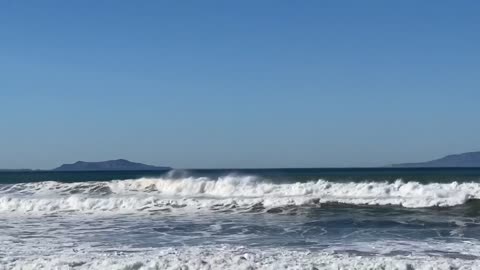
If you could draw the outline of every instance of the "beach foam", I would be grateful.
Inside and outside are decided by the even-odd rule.
[[[116,269],[121,270],[134,269],[138,270],[155,269],[280,269],[395,269],[401,270],[444,269],[476,270],[480,268],[480,260],[473,260],[457,258],[422,256],[359,256],[343,254],[331,254],[322,252],[282,249],[284,248],[252,249],[240,247],[186,247],[184,248],[167,248],[148,251],[97,253],[66,253],[43,257],[31,257],[18,260],[10,260],[4,257],[0,262],[9,269]]]

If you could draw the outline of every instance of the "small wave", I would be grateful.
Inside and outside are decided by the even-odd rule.
[[[95,212],[116,211],[171,211],[176,209],[195,210],[201,209],[212,210],[239,209],[246,210],[258,207],[269,209],[280,207],[314,205],[333,203],[356,205],[395,205],[409,208],[430,207],[443,207],[461,205],[472,199],[480,199],[480,183],[436,183],[422,184],[418,182],[405,182],[398,180],[392,183],[386,182],[333,182],[322,180],[300,183],[284,183],[278,184],[251,176],[225,176],[217,179],[188,177],[180,179],[162,178],[147,178],[98,182],[64,183],[52,181],[33,183],[26,183],[0,186],[0,212],[42,212],[65,211]]]

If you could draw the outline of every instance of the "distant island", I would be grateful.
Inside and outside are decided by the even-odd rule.
[[[148,165],[140,163],[133,162],[123,159],[116,159],[118,160],[113,160],[97,162],[92,162],[78,161],[72,164],[64,164],[57,168],[53,169],[53,171],[124,171],[128,170],[137,171],[146,171],[167,170],[171,169],[170,167],[156,166]]]
[[[459,154],[449,155],[442,158],[437,159],[430,161],[414,163],[408,163],[396,164],[390,165],[393,167],[406,167],[404,168],[411,167],[452,167],[480,167],[480,151],[475,152],[471,152]]]
[[[117,160],[112,160],[96,162],[92,162],[78,161],[72,164],[64,164],[50,171],[162,171],[173,169],[171,167],[150,165],[129,161],[125,159],[115,159]],[[402,168],[411,168],[460,167],[476,167],[480,168],[480,151],[475,152],[470,152],[466,153],[449,155],[441,158],[429,161],[412,163],[404,163],[388,165],[387,167]],[[0,172],[20,172],[43,171],[49,171],[49,170],[16,169],[15,169],[0,169]]]

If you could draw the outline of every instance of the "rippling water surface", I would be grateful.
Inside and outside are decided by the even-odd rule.
[[[474,169],[281,169],[277,170],[201,170],[158,172],[80,172],[76,173],[44,172],[0,172],[0,268],[13,269],[150,269],[325,269],[480,269],[480,170]]]

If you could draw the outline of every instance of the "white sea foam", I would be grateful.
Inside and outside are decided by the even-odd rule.
[[[206,247],[168,248],[142,251],[122,252],[96,253],[78,251],[74,253],[65,251],[51,256],[37,257],[33,256],[25,258],[12,260],[7,257],[0,260],[0,264],[4,265],[6,269],[20,269],[24,270],[33,269],[120,269],[124,270],[131,269],[141,270],[152,269],[276,269],[395,269],[401,270],[444,269],[480,270],[480,260],[475,259],[471,260],[467,259],[430,256],[360,256],[278,248],[256,249],[251,249],[240,247],[226,247]]]
[[[102,182],[65,183],[51,181],[36,183],[6,185],[0,186],[0,212],[26,213],[65,211],[82,212],[153,211],[204,210],[240,209],[247,209],[260,206],[266,208],[292,206],[315,205],[332,202],[351,204],[380,205],[397,205],[405,207],[427,207],[438,206],[443,207],[463,204],[470,199],[480,199],[480,183],[437,183],[423,184],[416,182],[403,182],[399,180],[392,183],[384,182],[332,182],[321,180],[302,183],[273,183],[253,177],[228,176],[215,179],[190,177],[179,179],[158,178],[154,179],[145,178],[133,180],[122,180]]]

